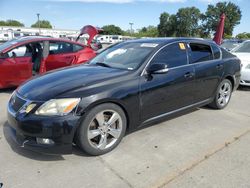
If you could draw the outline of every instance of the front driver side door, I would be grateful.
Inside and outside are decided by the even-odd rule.
[[[1,81],[10,86],[17,86],[19,85],[31,77],[32,77],[32,60],[31,53],[28,48],[24,45],[18,47],[16,47],[12,49],[5,53],[5,57],[6,58],[2,59],[1,68],[0,72],[2,80]]]
[[[187,50],[186,44],[182,42],[177,43],[169,44],[161,50],[159,52],[153,59],[150,64],[157,63],[165,63],[169,69],[168,73],[162,74],[151,74],[153,75],[144,74],[140,79],[140,86],[141,122],[145,122],[152,119],[156,118],[158,116],[163,116],[174,111],[187,106],[193,104],[193,98],[195,82],[194,78],[195,76],[194,65],[188,65]]]

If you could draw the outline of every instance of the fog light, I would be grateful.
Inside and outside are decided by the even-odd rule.
[[[54,141],[50,139],[46,138],[36,138],[37,143],[40,144],[53,145],[54,143]]]

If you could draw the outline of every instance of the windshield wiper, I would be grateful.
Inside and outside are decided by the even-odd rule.
[[[94,64],[105,67],[109,67],[110,69],[111,66],[105,63],[99,62],[98,62]]]

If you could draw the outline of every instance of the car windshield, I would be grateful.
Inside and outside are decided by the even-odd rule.
[[[230,51],[231,50],[238,46],[239,45],[241,44],[237,42],[225,42],[221,44],[221,47],[226,49]]]
[[[0,52],[1,52],[7,48],[11,47],[11,46],[16,44],[19,42],[15,39],[8,41],[0,45]]]
[[[247,42],[244,42],[233,50],[232,52],[239,53],[250,53],[250,41],[245,41]]]
[[[123,42],[125,43],[120,43],[109,48],[100,53],[100,54],[93,59],[91,60],[89,64],[95,64],[101,66],[116,68],[130,70],[134,70],[138,68],[154,50],[158,45],[159,44],[153,43],[129,42]]]

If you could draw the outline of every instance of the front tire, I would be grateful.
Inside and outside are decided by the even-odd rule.
[[[118,106],[112,103],[106,103],[97,106],[90,110],[85,116],[80,126],[77,131],[77,145],[83,150],[87,153],[95,156],[104,154],[114,149],[120,142],[125,134],[127,123],[126,117],[124,111]]]
[[[232,92],[232,84],[230,80],[226,79],[224,79],[219,85],[217,89],[215,97],[213,101],[209,106],[215,109],[224,109],[228,104],[231,98]]]

